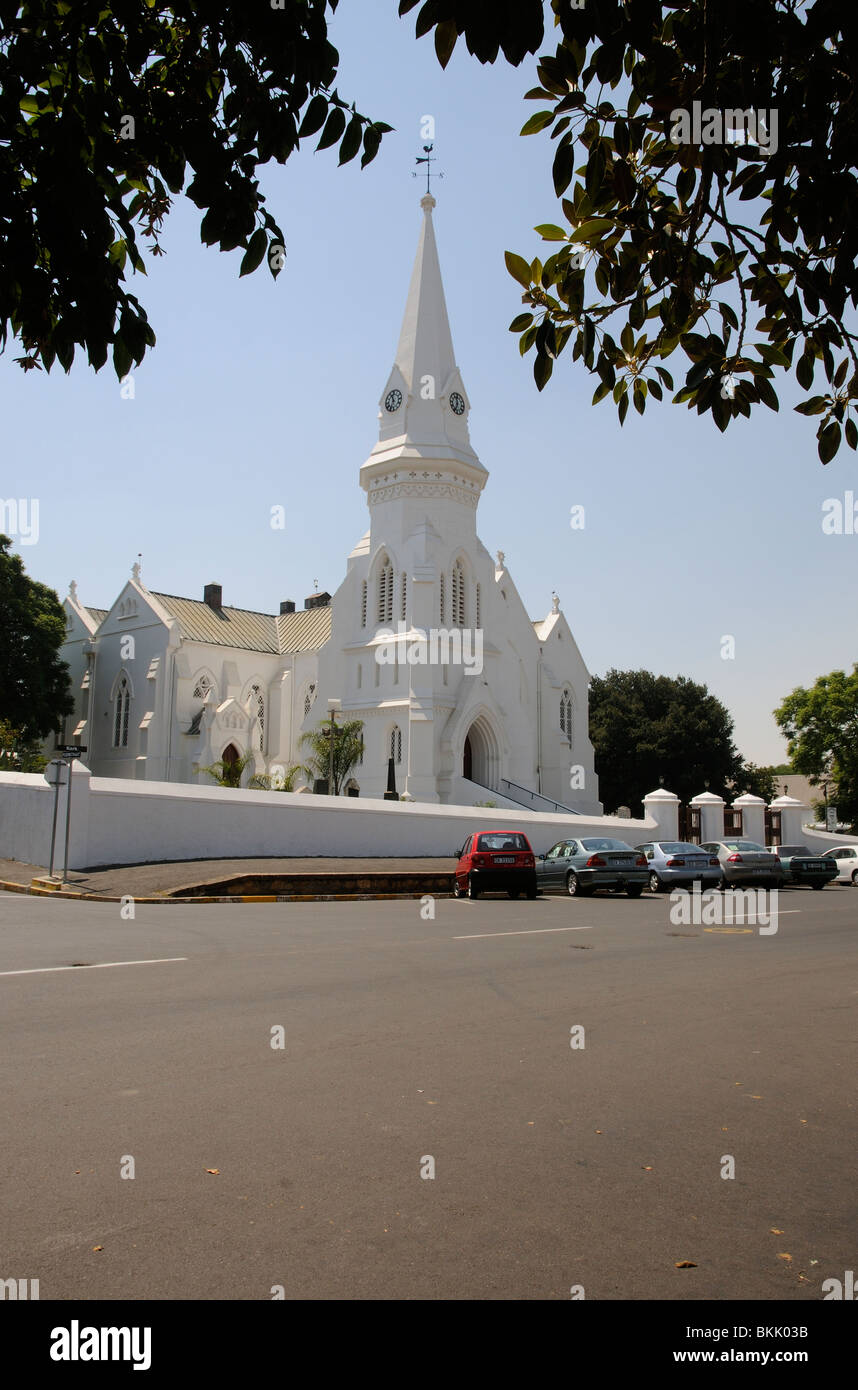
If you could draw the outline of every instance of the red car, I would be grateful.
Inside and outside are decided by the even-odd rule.
[[[507,892],[510,898],[516,898],[523,892],[529,898],[537,898],[537,885],[534,854],[526,836],[521,831],[479,831],[469,836],[461,849],[456,851],[457,862],[453,888],[453,896],[475,898],[485,891]]]

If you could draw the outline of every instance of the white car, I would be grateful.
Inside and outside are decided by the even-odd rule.
[[[849,882],[858,887],[858,844],[844,847],[833,848],[823,853],[822,859],[832,859],[836,862],[838,869],[838,878],[832,881]]]

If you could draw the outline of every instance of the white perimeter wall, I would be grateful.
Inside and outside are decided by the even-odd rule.
[[[73,783],[69,866],[74,869],[165,860],[277,856],[374,857],[450,857],[471,831],[482,828],[518,828],[526,832],[536,854],[546,852],[558,839],[572,835],[609,835],[634,845],[657,836],[659,820],[552,815],[519,810],[460,807],[242,790],[94,777],[77,763]],[[49,862],[53,792],[42,776],[0,772],[0,856],[42,866]],[[66,788],[61,789],[55,867],[62,867]],[[676,836],[675,808],[655,806],[664,835]]]

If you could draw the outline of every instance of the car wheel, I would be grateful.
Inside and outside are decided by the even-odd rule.
[[[583,887],[576,873],[570,871],[566,878],[566,889],[569,896],[581,896],[585,895],[587,890]]]
[[[454,898],[459,899],[463,898],[465,894],[456,876],[454,876],[454,882],[452,891]]]
[[[661,890],[661,882],[656,872],[652,871],[649,877],[649,891],[653,893],[659,893]]]
[[[469,875],[467,891],[467,896],[471,899],[476,899],[479,895],[479,889],[474,881],[473,876]]]
[[[814,890],[819,891],[823,889],[826,886],[825,883],[820,882],[820,883],[815,882],[811,885]]]
[[[627,896],[631,898],[639,898],[643,892],[643,884],[629,884],[626,889]]]
[[[532,900],[536,899],[538,892],[538,888],[535,884],[533,887],[526,890],[526,894],[527,898]]]
[[[858,886],[858,870],[854,870],[851,877],[851,882],[853,886]]]
[[[510,899],[517,899],[519,896],[520,890],[516,889],[508,889],[508,895]]]

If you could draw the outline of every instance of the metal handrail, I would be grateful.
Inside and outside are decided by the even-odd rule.
[[[500,778],[501,785],[514,788],[527,796],[532,800],[537,799],[550,805],[556,809],[562,811],[575,815],[580,815],[581,813],[563,804],[546,797],[540,793],[535,793],[506,778]]]

